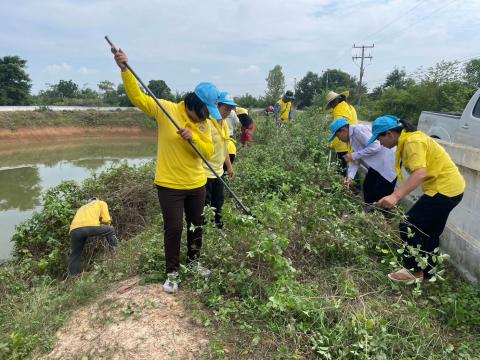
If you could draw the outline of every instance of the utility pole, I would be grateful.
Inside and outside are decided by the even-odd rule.
[[[296,91],[297,87],[296,82],[296,77],[294,77],[294,94],[296,97]]]
[[[361,49],[361,56],[356,55],[351,57],[354,62],[357,59],[361,59],[360,70],[359,86],[358,95],[358,100],[357,104],[360,105],[361,103],[361,99],[362,83],[364,72],[364,59],[369,59],[371,60],[373,58],[370,53],[368,56],[365,56],[365,49],[372,48],[374,48],[374,43],[370,46],[365,45],[357,46],[354,43],[353,48],[354,49]]]

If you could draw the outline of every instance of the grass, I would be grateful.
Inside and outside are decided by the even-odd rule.
[[[204,230],[203,263],[214,271],[208,282],[184,269],[182,287],[186,289],[191,313],[197,323],[211,330],[210,356],[217,358],[309,359],[480,359],[480,286],[459,280],[454,269],[438,264],[441,277],[434,283],[414,286],[399,286],[388,281],[386,274],[399,265],[397,225],[401,215],[387,219],[377,214],[364,214],[360,204],[342,191],[340,177],[332,167],[328,168],[324,136],[327,124],[318,118],[319,109],[311,109],[302,115],[294,127],[279,130],[263,119],[257,119],[256,146],[239,149],[235,180],[231,185],[257,217],[243,216],[229,198],[224,209],[225,230],[217,230],[208,220]],[[37,258],[4,266],[0,272],[0,332],[0,353],[11,358],[21,358],[48,352],[53,346],[55,332],[74,309],[99,297],[117,281],[140,274],[145,282],[161,282],[164,278],[163,236],[158,207],[153,218],[145,220],[142,233],[123,242],[115,258],[97,252],[81,280],[61,282],[37,270]],[[106,183],[100,186],[106,198],[109,190],[120,205],[123,201],[120,180],[113,182],[111,176],[99,176],[96,181]],[[125,309],[125,316],[132,316],[132,309]],[[123,179],[117,171],[114,179]],[[144,170],[142,177],[152,176]]]
[[[0,129],[4,129],[15,130],[23,128],[39,128],[48,127],[71,126],[85,127],[100,126],[123,126],[127,127],[138,126],[148,129],[152,129],[156,128],[156,123],[140,112],[134,111],[108,112],[86,111],[41,111],[25,112],[20,111],[16,112],[0,112]]]

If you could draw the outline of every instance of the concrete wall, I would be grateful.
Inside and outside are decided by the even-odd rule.
[[[474,282],[480,280],[480,149],[458,144],[437,140],[445,149],[458,167],[466,182],[466,189],[462,201],[451,213],[448,219],[447,225],[441,237],[440,246],[442,250],[451,256],[451,261],[467,280]],[[418,189],[411,193],[414,197],[418,197],[422,195],[422,191]],[[412,195],[405,201],[408,207],[413,204]],[[404,172],[404,178],[408,178],[408,174]]]
[[[38,111],[42,110],[55,111],[104,111],[108,112],[117,111],[140,111],[134,107],[105,107],[83,106],[48,106],[44,107],[34,106],[0,106],[0,112],[30,111]]]
[[[437,140],[449,154],[466,180],[466,188],[462,202],[452,211],[448,220],[447,226],[441,238],[441,248],[451,256],[451,260],[467,279],[471,281],[480,281],[480,149],[474,148],[467,146]]]

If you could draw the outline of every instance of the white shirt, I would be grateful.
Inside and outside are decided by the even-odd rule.
[[[381,145],[378,140],[367,146],[366,145],[372,134],[370,125],[359,125],[353,125],[349,126],[349,140],[352,150],[352,157],[354,161],[348,164],[348,169],[347,176],[352,179],[354,178],[361,163],[368,168],[372,168],[378,172],[383,177],[391,183],[397,176],[395,168],[395,156],[396,148],[389,149]]]
[[[234,135],[235,129],[236,129],[241,126],[241,124],[237,115],[235,111],[233,110],[232,110],[225,120],[226,120],[230,133],[230,137],[233,137]]]

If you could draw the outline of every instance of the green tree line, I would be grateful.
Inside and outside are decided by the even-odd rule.
[[[416,123],[422,110],[453,112],[461,112],[480,83],[480,59],[473,59],[467,62],[454,61],[450,62],[443,61],[429,68],[420,68],[410,75],[403,69],[395,68],[387,75],[383,83],[369,91],[365,85],[359,88],[357,78],[339,69],[328,69],[321,74],[310,71],[301,79],[294,90],[296,95],[295,106],[301,108],[323,104],[327,92],[331,90],[338,92],[350,90],[349,101],[355,105],[362,96],[362,105],[357,109],[362,120],[371,120],[382,114],[393,114]],[[55,84],[50,84],[36,95],[31,95],[31,81],[26,69],[27,61],[17,56],[6,56],[0,59],[0,105],[66,105],[131,106],[122,84],[116,85],[106,79],[97,84],[98,89],[82,88],[72,80],[61,80]],[[234,99],[242,106],[251,108],[273,105],[286,90],[285,79],[281,65],[276,65],[267,73],[265,94],[257,97],[248,93]],[[174,101],[180,101],[185,93],[173,93],[164,80],[150,80],[148,86],[157,97]]]

